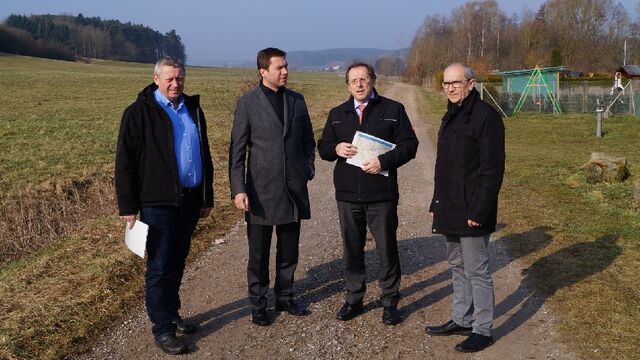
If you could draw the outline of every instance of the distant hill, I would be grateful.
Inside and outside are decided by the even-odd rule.
[[[287,58],[290,69],[301,71],[343,71],[346,66],[356,60],[364,61],[375,66],[381,59],[392,60],[400,69],[404,68],[405,60],[409,49],[390,50],[370,48],[340,48],[336,49],[328,49],[312,51],[287,51]],[[217,66],[230,67],[241,67],[252,68],[256,66],[255,59],[250,60],[236,61],[227,61],[216,64]]]
[[[291,68],[296,70],[319,71],[328,71],[334,69],[339,71],[352,62],[356,60],[360,60],[374,65],[379,58],[399,58],[404,62],[409,49],[389,50],[370,48],[361,49],[353,48],[342,48],[340,49],[329,49],[313,51],[292,51],[287,53],[287,59]]]
[[[164,35],[144,25],[121,22],[117,20],[108,20],[97,17],[84,17],[81,13],[77,16],[48,14],[27,16],[17,15],[10,15],[0,27],[0,51],[8,53],[66,60],[93,58],[150,63],[155,62],[160,56],[169,55],[185,60],[185,49],[180,37],[173,29]]]

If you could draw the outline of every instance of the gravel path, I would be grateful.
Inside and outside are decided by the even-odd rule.
[[[420,140],[418,157],[400,169],[399,247],[403,273],[401,288],[402,299],[398,305],[405,321],[395,326],[381,324],[382,309],[376,302],[379,292],[376,279],[378,264],[373,241],[367,241],[366,254],[368,291],[365,300],[365,314],[345,323],[335,319],[335,313],[344,301],[341,261],[342,249],[331,175],[333,164],[316,159],[316,177],[310,184],[312,219],[303,222],[300,249],[300,258],[295,289],[297,300],[308,305],[313,314],[300,318],[273,311],[273,293],[269,292],[270,316],[277,319],[269,328],[252,325],[246,286],[247,243],[244,223],[239,223],[224,237],[225,244],[215,245],[188,268],[181,291],[183,317],[200,325],[200,332],[186,337],[191,352],[182,358],[209,359],[390,359],[574,359],[556,339],[554,320],[540,301],[521,285],[521,266],[506,254],[504,243],[509,239],[496,236],[491,243],[496,300],[495,344],[478,354],[459,354],[452,349],[463,337],[429,337],[424,332],[424,326],[446,322],[450,317],[451,294],[450,275],[446,261],[443,237],[430,235],[430,221],[427,210],[433,186],[434,146],[431,137],[434,130],[417,112],[417,90],[411,85],[397,83],[391,86],[385,95],[402,102],[405,106]],[[154,345],[146,314],[142,306],[126,322],[114,326],[83,359],[128,359],[169,358]],[[272,263],[276,251],[272,248]]]

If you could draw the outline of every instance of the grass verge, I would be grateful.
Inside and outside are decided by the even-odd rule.
[[[525,267],[523,284],[527,295],[520,307],[513,310],[528,318],[539,309],[539,300],[547,304],[559,320],[561,336],[566,344],[581,358],[596,359],[631,358],[640,354],[640,336],[636,330],[636,323],[640,316],[640,280],[637,275],[640,271],[640,215],[638,207],[632,200],[632,180],[617,184],[587,184],[582,167],[589,159],[591,152],[603,152],[626,157],[633,175],[640,175],[640,119],[628,116],[617,116],[604,121],[605,137],[595,138],[595,115],[553,115],[529,113],[505,119],[506,135],[506,171],[500,198],[499,220],[501,228],[498,235],[507,240],[510,255],[519,259]],[[426,102],[436,116],[429,116],[438,123],[447,102],[441,94],[422,92]],[[510,326],[519,326],[510,319]]]
[[[0,114],[0,190],[0,312],[0,359],[51,359],[66,358],[88,349],[97,336],[142,301],[144,262],[125,249],[123,242],[123,224],[117,219],[112,182],[114,150],[121,113],[135,98],[139,90],[151,82],[152,65],[99,61],[89,64],[48,60],[17,56],[1,56],[0,64],[5,70],[0,76],[0,81],[12,85]],[[232,207],[228,189],[227,154],[232,117],[237,97],[254,85],[257,78],[255,70],[188,68],[186,93],[201,95],[201,102],[208,121],[209,137],[215,170],[215,206],[212,217],[200,223],[193,242],[190,259],[199,255],[241,217]],[[347,94],[342,78],[334,74],[292,73],[290,87],[305,94],[315,128],[322,127],[330,108],[343,101]],[[37,227],[43,227],[41,232],[33,231]]]

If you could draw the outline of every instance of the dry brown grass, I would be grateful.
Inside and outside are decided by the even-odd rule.
[[[112,179],[100,178],[96,176],[87,176],[76,180],[66,181],[62,183],[50,182],[38,187],[30,187],[5,194],[0,205],[0,267],[4,263],[33,252],[59,238],[68,234],[79,224],[110,212],[114,211],[113,205],[114,201]]]
[[[8,70],[2,75],[16,85],[0,112],[0,202],[0,359],[49,359],[66,358],[87,350],[99,335],[142,301],[144,262],[126,249],[123,242],[124,225],[117,219],[112,180],[116,135],[122,109],[132,101],[139,90],[150,82],[151,65],[104,62],[88,65],[12,56],[0,57],[0,66]],[[227,157],[231,121],[237,97],[256,84],[255,70],[188,68],[188,94],[201,94],[201,103],[207,117],[209,137],[215,170],[215,205],[211,217],[199,223],[188,262],[199,255],[241,217],[232,206],[228,188]],[[329,109],[345,99],[346,89],[340,76],[316,74],[292,74],[291,87],[305,94],[315,128],[323,125]],[[24,108],[24,101],[36,103],[34,107]],[[92,95],[98,87],[101,92],[98,100]]]
[[[594,137],[594,115],[565,114],[559,117],[546,114],[524,113],[506,120],[506,171],[500,196],[499,221],[502,227],[498,236],[508,239],[508,251],[525,267],[523,284],[530,295],[545,303],[559,320],[561,338],[575,354],[584,359],[640,359],[640,336],[636,328],[640,313],[640,245],[640,208],[632,202],[632,182],[606,184],[588,184],[582,165],[589,160],[591,152],[603,152],[626,157],[630,165],[630,173],[637,175],[640,171],[640,156],[636,150],[640,145],[640,126],[637,118],[620,115],[606,120],[604,138]],[[445,101],[441,95],[427,94],[424,99],[443,115]],[[529,316],[540,309],[532,302],[514,310]]]

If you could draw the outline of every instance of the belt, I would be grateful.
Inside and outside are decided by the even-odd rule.
[[[186,195],[190,194],[195,193],[198,188],[198,187],[195,188],[183,187],[180,192],[180,195]]]

